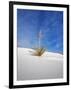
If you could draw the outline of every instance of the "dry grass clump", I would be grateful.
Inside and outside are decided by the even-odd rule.
[[[42,56],[42,55],[45,51],[45,49],[43,48],[37,48],[36,47],[35,52],[34,51],[32,55],[37,56]]]

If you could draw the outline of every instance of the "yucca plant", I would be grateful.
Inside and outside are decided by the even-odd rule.
[[[41,42],[42,34],[41,29],[38,34],[38,46],[39,44],[38,48],[35,49],[35,53],[34,51],[32,55],[37,56],[43,56],[41,55],[45,52],[45,48],[41,47]]]
[[[36,47],[35,52],[34,51],[32,55],[37,56],[42,56],[42,55],[45,51],[45,49],[43,48],[37,48]]]

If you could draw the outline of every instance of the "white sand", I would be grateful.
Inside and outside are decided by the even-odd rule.
[[[17,78],[19,80],[30,80],[45,79],[49,79],[62,78],[63,76],[63,55],[56,53],[49,52],[45,52],[42,56],[38,57],[40,56],[32,56],[31,53],[35,51],[32,49],[22,48],[18,48],[18,61],[17,65],[18,63],[17,67],[18,65],[17,69],[18,67]]]

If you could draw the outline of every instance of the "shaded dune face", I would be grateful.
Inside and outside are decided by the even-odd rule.
[[[23,80],[32,80],[47,79],[58,79],[56,78],[60,79],[58,78],[63,78],[63,55],[62,55],[58,53],[46,52],[46,51],[40,56],[42,57],[40,57],[36,55],[32,55],[32,53],[35,53],[35,50],[34,49],[22,48],[18,48],[18,52],[17,65],[17,80],[20,80],[18,81]]]

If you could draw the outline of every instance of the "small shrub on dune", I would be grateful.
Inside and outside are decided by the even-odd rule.
[[[43,48],[37,48],[36,47],[35,52],[32,53],[32,55],[37,56],[42,56],[45,51],[45,49]]]

